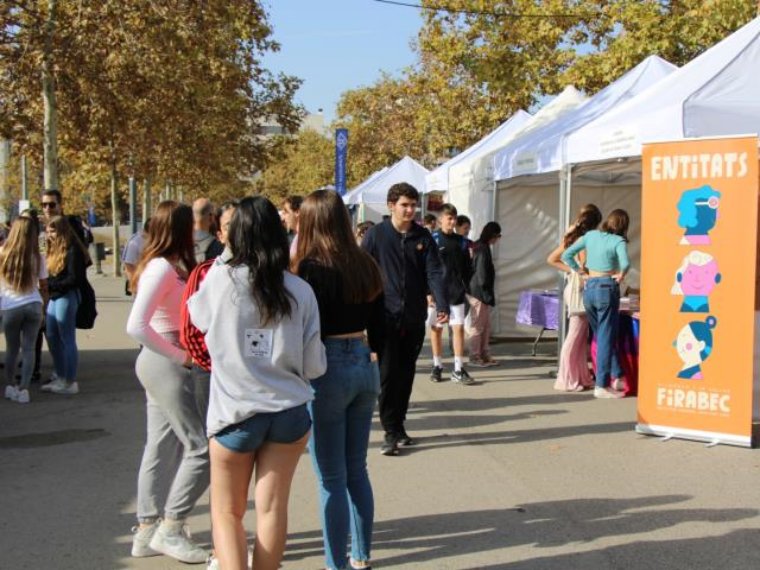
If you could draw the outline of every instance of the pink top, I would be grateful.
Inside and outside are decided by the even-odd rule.
[[[149,262],[140,276],[138,289],[127,323],[127,333],[138,342],[150,350],[166,357],[182,365],[186,359],[185,351],[169,339],[174,335],[179,335],[181,298],[186,283],[181,279],[172,265],[165,258],[155,258]]]

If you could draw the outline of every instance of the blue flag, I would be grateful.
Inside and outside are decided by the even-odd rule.
[[[348,137],[348,129],[341,128],[335,130],[335,190],[341,195],[346,194],[346,171],[347,159]]]

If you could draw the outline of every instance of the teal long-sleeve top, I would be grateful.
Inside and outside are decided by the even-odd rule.
[[[574,257],[582,250],[586,250],[586,266],[590,271],[605,272],[615,271],[626,272],[630,265],[627,250],[627,242],[620,236],[596,230],[592,230],[577,240],[561,254],[561,261],[578,272],[580,268]]]

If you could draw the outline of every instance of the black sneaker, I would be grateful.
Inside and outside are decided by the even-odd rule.
[[[474,384],[474,380],[464,368],[459,371],[454,371],[452,374],[452,381],[459,384],[466,385]]]
[[[412,446],[416,444],[416,441],[409,436],[406,431],[402,428],[398,435],[397,441],[400,446]]]
[[[394,456],[398,454],[398,445],[399,441],[397,436],[393,434],[386,433],[384,441],[380,449],[381,454],[387,456]]]
[[[436,383],[442,382],[442,373],[443,369],[439,366],[433,366],[431,372],[430,377],[430,381]]]

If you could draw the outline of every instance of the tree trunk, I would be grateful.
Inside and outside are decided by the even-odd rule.
[[[111,172],[111,199],[113,230],[113,246],[112,250],[113,266],[113,274],[117,277],[121,277],[120,242],[119,236],[120,224],[120,212],[118,206],[118,179],[116,159],[112,157]]]
[[[11,204],[11,196],[9,180],[9,174],[11,147],[11,140],[0,139],[0,221],[4,222],[10,220],[9,212]]]
[[[57,0],[48,0],[48,13],[45,28],[45,37],[42,66],[42,91],[44,111],[44,124],[43,128],[44,134],[43,146],[44,156],[44,189],[59,189],[57,135],[57,108],[53,67],[53,36],[55,32],[57,5]]]
[[[143,190],[142,222],[144,226],[146,220],[151,216],[152,212],[152,199],[151,180],[149,176],[144,179]]]

